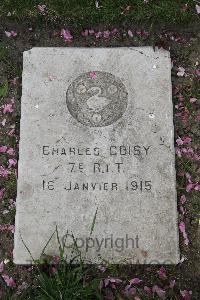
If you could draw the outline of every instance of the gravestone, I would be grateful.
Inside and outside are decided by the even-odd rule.
[[[78,250],[82,252],[85,261],[89,263],[100,263],[103,259],[112,263],[141,264],[173,264],[179,261],[175,167],[173,113],[171,89],[171,63],[169,52],[160,49],[155,51],[150,47],[131,48],[34,48],[23,53],[23,66],[21,121],[19,156],[19,167],[14,260],[16,264],[30,264],[33,258],[38,260],[46,244],[44,252],[49,255],[59,255],[58,235],[61,243],[65,248],[68,259]]]

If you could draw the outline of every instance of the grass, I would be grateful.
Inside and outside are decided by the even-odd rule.
[[[144,25],[147,24],[156,24],[169,26],[175,24],[184,24],[186,25],[197,21],[195,6],[196,2],[192,0],[184,1],[186,0],[149,0],[149,3],[146,3],[142,0],[103,0],[99,1],[100,8],[96,8],[94,0],[45,0],[41,1],[35,0],[19,0],[15,1],[9,0],[4,0],[0,6],[0,16],[6,16],[8,12],[13,13],[10,17],[11,20],[29,20],[32,18],[36,18],[54,24],[59,23],[66,24],[74,29],[78,29],[90,26],[98,26],[102,25],[107,26],[123,26],[127,24],[136,23]],[[38,4],[46,4],[46,9],[44,14],[40,14],[37,9]],[[187,2],[187,8],[185,11],[184,8]]]

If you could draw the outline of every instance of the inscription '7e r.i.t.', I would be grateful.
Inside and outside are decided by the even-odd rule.
[[[137,48],[34,48],[24,53],[23,60],[22,101],[21,114],[18,181],[16,212],[16,224],[14,254],[14,261],[18,264],[28,264],[39,258],[56,227],[68,258],[72,255],[73,238],[87,263],[100,263],[105,260],[111,263],[139,264],[166,264],[179,262],[175,177],[173,134],[173,113],[171,91],[171,62],[168,51],[154,50],[150,47]],[[56,234],[54,234],[44,251],[49,255],[59,255],[59,246]]]

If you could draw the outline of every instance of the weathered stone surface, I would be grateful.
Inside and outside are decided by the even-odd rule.
[[[62,242],[67,233],[73,234],[79,248],[86,255],[85,260],[91,262],[100,262],[102,258],[115,263],[177,263],[179,259],[175,178],[173,112],[171,90],[171,64],[169,53],[163,50],[153,51],[151,47],[135,48],[34,48],[24,53],[22,104],[17,205],[14,260],[18,264],[31,263],[31,257],[23,243],[22,238],[35,260],[39,257],[45,245],[57,226],[59,235]],[[53,255],[59,253],[55,234],[45,250],[46,254]],[[72,239],[69,235],[66,250],[69,255]]]

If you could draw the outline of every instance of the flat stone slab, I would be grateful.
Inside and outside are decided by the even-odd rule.
[[[175,167],[173,113],[171,89],[171,62],[169,52],[162,50],[154,50],[150,47],[130,48],[34,48],[24,53],[19,161],[19,167],[14,260],[16,264],[32,264],[32,258],[38,259],[48,241],[50,241],[44,251],[47,255],[59,255],[59,250],[55,229],[70,259],[72,252],[75,241],[77,249],[81,251],[86,262],[91,263],[100,263],[103,259],[112,263],[129,264],[175,264],[179,261]],[[31,259],[27,247],[32,255]]]

